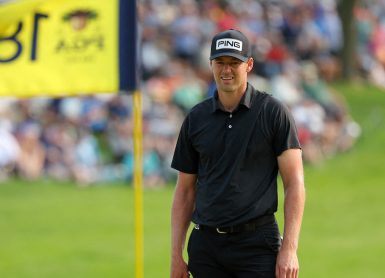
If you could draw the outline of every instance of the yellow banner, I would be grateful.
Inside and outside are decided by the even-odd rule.
[[[0,35],[4,32],[9,25],[22,19],[26,15],[41,4],[49,0],[10,0],[4,4],[0,4]],[[54,1],[61,1],[59,0],[51,0]]]
[[[18,1],[0,5],[0,96],[14,96],[25,97],[39,95],[57,96],[106,92],[116,92],[125,88],[120,88],[120,78],[127,78],[119,76],[120,71],[119,52],[122,43],[119,39],[119,14],[120,2],[129,0],[54,0],[47,1],[32,0],[28,1]],[[131,41],[129,48],[134,47],[136,41]],[[128,29],[134,30],[134,26],[124,26]],[[15,14],[19,14],[23,17],[19,18]]]

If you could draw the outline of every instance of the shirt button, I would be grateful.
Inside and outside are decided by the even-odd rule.
[[[232,125],[227,126],[231,129],[232,127]]]
[[[230,114],[229,117],[232,118],[232,114]]]

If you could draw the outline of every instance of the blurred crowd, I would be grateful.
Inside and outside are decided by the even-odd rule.
[[[351,118],[343,99],[332,91],[326,84],[340,77],[340,65],[339,54],[343,44],[341,23],[336,10],[336,0],[322,0],[260,1],[254,0],[139,0],[138,4],[141,58],[141,89],[143,104],[143,184],[149,187],[161,186],[175,179],[177,173],[169,167],[181,123],[187,112],[198,102],[212,95],[215,89],[208,60],[212,35],[219,31],[230,28],[242,30],[250,39],[253,45],[254,68],[248,81],[259,90],[268,92],[285,103],[291,110],[296,122],[303,151],[304,160],[308,163],[317,164],[329,157],[351,148],[360,133],[360,127]],[[103,94],[90,96],[62,98],[36,98],[19,100],[11,98],[0,100],[0,175],[3,180],[14,175],[27,179],[37,179],[43,176],[60,180],[74,180],[82,185],[119,181],[131,181],[133,174],[133,140],[132,97],[128,95]],[[355,9],[357,44],[357,66],[361,75],[385,87],[385,3],[366,0]]]

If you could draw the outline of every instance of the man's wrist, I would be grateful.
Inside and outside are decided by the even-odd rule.
[[[297,252],[298,246],[296,243],[288,241],[283,240],[281,248],[281,250],[285,250],[293,252]]]
[[[171,257],[172,260],[183,260],[183,258],[182,251],[174,251],[176,252],[172,252]]]

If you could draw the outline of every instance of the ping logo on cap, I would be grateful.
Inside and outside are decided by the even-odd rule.
[[[232,49],[240,51],[242,51],[242,45],[243,45],[242,41],[234,39],[218,39],[216,43],[216,50],[221,49]]]

